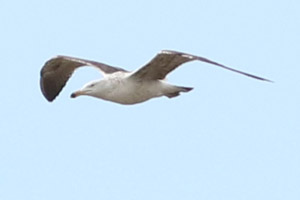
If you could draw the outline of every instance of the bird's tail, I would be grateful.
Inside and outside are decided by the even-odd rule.
[[[192,90],[194,88],[190,87],[178,87],[180,90],[180,92],[188,92]]]
[[[188,92],[192,90],[194,88],[188,87],[186,87],[176,86],[176,91],[166,94],[164,95],[168,97],[168,98],[172,98],[180,95],[180,92]]]

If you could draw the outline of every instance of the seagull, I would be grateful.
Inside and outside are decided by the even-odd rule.
[[[131,72],[118,67],[109,66],[109,65],[94,61],[66,56],[57,56],[47,61],[41,70],[40,86],[42,93],[47,100],[51,102],[57,97],[75,70],[84,66],[91,66],[99,69],[103,76],[103,79],[92,81],[86,84],[79,90],[71,94],[71,98],[73,98],[84,95],[90,96],[117,103],[127,105],[140,103],[156,97],[167,96],[165,97],[171,98],[179,96],[181,92],[189,92],[194,88],[173,85],[168,83],[165,79],[167,74],[183,64],[192,61],[200,61],[208,63],[258,80],[271,82],[270,80],[234,69],[218,63],[203,57],[193,55],[181,52],[169,50],[164,50],[159,53],[148,63],[146,65],[135,71]]]

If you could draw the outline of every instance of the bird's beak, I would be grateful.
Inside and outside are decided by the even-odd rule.
[[[74,92],[71,94],[71,98],[75,98],[81,95],[85,95],[85,92],[81,90]]]

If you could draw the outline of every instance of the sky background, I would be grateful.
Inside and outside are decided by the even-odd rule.
[[[295,0],[276,1],[268,0],[197,0],[183,1],[171,0],[133,1],[100,0],[46,1],[10,1],[1,1],[0,13],[1,89],[0,102],[0,200],[74,200],[87,199],[126,200],[180,200],[184,199],[231,200],[300,199],[300,157],[299,93],[300,11],[300,2]],[[82,68],[77,70],[56,100],[51,104],[42,96],[39,85],[40,71],[45,61],[56,55],[66,55],[95,60],[130,70],[141,67],[163,49],[182,51],[206,57],[231,67],[273,80],[273,83],[258,81],[205,63],[195,62],[185,64],[167,77],[170,82],[182,86],[190,86],[196,89],[175,99],[157,98],[138,105],[125,106],[89,97],[70,99],[69,95],[87,82],[102,77],[94,68]]]

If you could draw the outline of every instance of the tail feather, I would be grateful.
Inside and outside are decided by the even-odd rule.
[[[190,87],[177,87],[181,89],[181,92],[188,92],[192,90],[194,88]]]
[[[178,90],[174,92],[166,94],[164,95],[168,97],[168,98],[172,98],[180,95],[180,92],[188,92],[192,90],[194,88],[189,87],[185,87],[177,86],[176,87]]]

